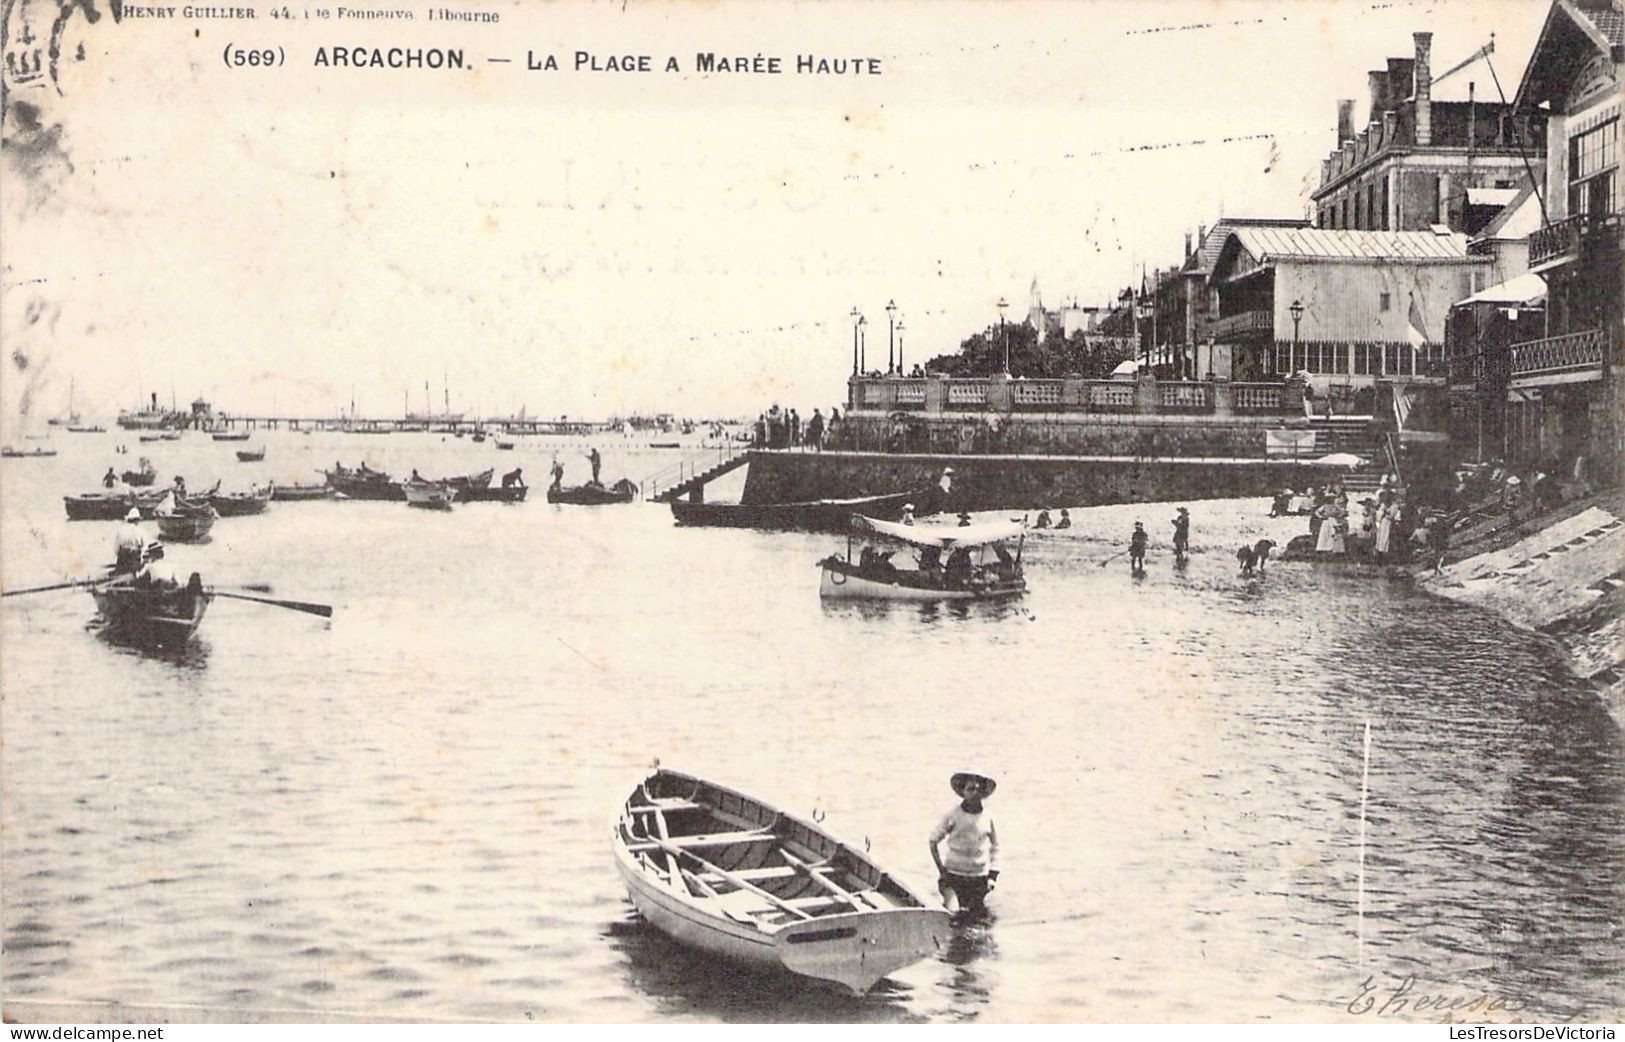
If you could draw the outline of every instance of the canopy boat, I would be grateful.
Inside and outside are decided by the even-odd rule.
[[[138,509],[144,519],[151,519],[167,490],[160,490],[150,493],[101,491],[63,497],[68,520],[121,520],[132,507]]]
[[[1022,521],[992,522],[966,526],[908,525],[858,516],[851,518],[855,528],[891,542],[921,549],[914,569],[899,568],[889,561],[894,551],[882,554],[868,547],[855,559],[849,536],[846,556],[831,555],[819,562],[822,572],[820,596],[827,599],[940,600],[988,600],[1019,595],[1027,590],[1020,556],[1026,528]],[[1005,545],[1012,541],[1017,543],[1013,555]]]
[[[600,483],[590,483],[578,486],[551,485],[547,491],[547,501],[551,503],[573,505],[607,505],[633,502],[638,492],[638,485],[623,477],[612,486],[605,486]]]
[[[736,791],[683,773],[659,768],[626,801],[611,831],[616,865],[641,916],[680,943],[744,963],[837,983],[861,996],[885,976],[942,950],[951,938],[948,913],[881,868],[863,852],[836,840],[821,828]]]
[[[171,511],[155,513],[161,539],[167,542],[200,542],[207,538],[219,515],[207,499],[178,501]]]
[[[327,484],[310,484],[292,483],[290,484],[274,484],[271,499],[275,501],[288,501],[322,499],[332,498],[335,494],[335,490]]]
[[[0,457],[7,458],[25,458],[46,457],[58,455],[56,449],[44,446],[20,449],[8,446],[0,449]]]
[[[456,488],[445,482],[417,481],[409,480],[401,485],[408,505],[423,508],[449,510],[458,493]]]
[[[162,644],[184,644],[196,631],[214,595],[203,586],[197,573],[193,573],[187,585],[177,587],[170,583],[151,584],[135,577],[123,577],[89,587],[107,631]]]
[[[138,470],[127,470],[121,473],[121,478],[125,484],[135,487],[144,487],[153,485],[157,476],[157,472],[148,458],[140,457]]]
[[[224,494],[211,494],[208,501],[220,517],[255,515],[265,512],[273,497],[273,486],[267,483],[265,486],[244,492]]]
[[[694,503],[677,500],[670,503],[675,521],[683,525],[741,527],[841,532],[849,529],[853,514],[861,514],[887,520],[900,519],[904,505],[918,500],[912,493],[895,493],[881,496],[762,504]]]
[[[212,439],[217,442],[247,442],[250,438],[250,431],[230,432],[223,432],[217,431],[212,434]]]
[[[256,450],[237,450],[235,454],[237,458],[240,462],[257,462],[265,460],[266,450],[264,446]]]
[[[371,470],[363,463],[357,470],[341,467],[335,470],[324,471],[327,484],[340,494],[352,499],[400,501],[406,499],[401,485],[392,481],[388,473]]]

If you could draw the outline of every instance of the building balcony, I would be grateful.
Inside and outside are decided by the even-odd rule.
[[[1617,249],[1621,241],[1622,219],[1620,213],[1602,215],[1578,214],[1546,225],[1529,236],[1529,264],[1532,269],[1548,268],[1575,258],[1590,247],[1612,247]]]
[[[1214,320],[1208,327],[1207,333],[1217,341],[1232,341],[1242,339],[1273,339],[1274,329],[1273,313],[1268,310],[1254,310],[1241,312]]]
[[[1513,386],[1526,387],[1601,379],[1610,360],[1610,339],[1607,331],[1600,328],[1511,345]]]

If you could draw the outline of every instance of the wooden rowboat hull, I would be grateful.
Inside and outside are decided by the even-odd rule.
[[[162,495],[111,494],[94,493],[90,494],[63,497],[68,520],[121,520],[132,506],[137,508],[144,519],[151,519]]]
[[[577,505],[613,505],[633,502],[635,495],[635,488],[611,486],[594,486],[589,484],[569,487],[549,487],[547,491],[547,501],[554,504]]]
[[[90,588],[98,611],[108,631],[154,644],[179,644],[189,640],[198,628],[213,598],[206,592],[185,588],[177,590],[143,590],[126,579]]]
[[[616,865],[636,909],[651,925],[684,945],[748,965],[838,984],[861,996],[887,975],[943,950],[950,937],[949,915],[876,865],[866,854],[840,843],[817,826],[736,791],[678,772],[660,769],[632,794],[611,828]]]
[[[161,540],[172,542],[198,542],[208,537],[216,517],[212,512],[205,516],[184,516],[156,515]]]

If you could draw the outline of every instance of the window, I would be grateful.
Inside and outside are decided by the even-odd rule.
[[[1569,188],[1569,213],[1573,215],[1588,214],[1600,216],[1613,212],[1617,205],[1618,119],[1614,118],[1570,139]]]
[[[1386,312],[1390,310],[1391,306],[1391,294],[1388,292],[1380,292],[1378,304],[1380,312]]]

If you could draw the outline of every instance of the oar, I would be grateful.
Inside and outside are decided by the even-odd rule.
[[[0,597],[8,597],[82,587],[92,585],[106,581],[104,578],[95,578],[54,584],[17,590],[7,590],[0,593]]]
[[[306,602],[265,598],[230,592],[211,588],[211,593],[216,596],[255,602],[330,618],[334,609],[328,605]]]

